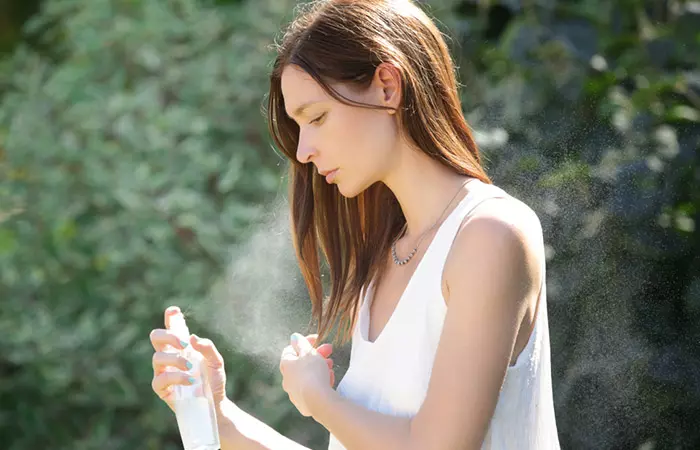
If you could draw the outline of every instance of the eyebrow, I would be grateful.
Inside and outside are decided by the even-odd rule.
[[[293,113],[292,117],[298,117],[304,114],[305,110],[309,108],[311,106],[317,103],[320,103],[317,101],[310,101],[308,102],[303,104],[296,108],[294,112]]]

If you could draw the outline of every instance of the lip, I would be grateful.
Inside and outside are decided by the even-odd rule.
[[[328,171],[319,171],[319,174],[325,177],[327,183],[332,183],[339,169],[336,169],[338,168]]]

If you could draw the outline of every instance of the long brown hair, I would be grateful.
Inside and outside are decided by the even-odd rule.
[[[286,115],[280,75],[287,65],[296,65],[313,77],[328,94],[344,104],[374,108],[378,107],[354,102],[344,97],[329,86],[334,82],[346,83],[357,89],[369,87],[378,65],[386,61],[397,67],[402,77],[402,100],[397,115],[405,133],[420,150],[456,172],[491,183],[481,165],[479,152],[461,109],[453,63],[441,32],[420,8],[408,0],[323,0],[312,2],[301,8],[295,20],[290,24],[277,47],[277,56],[271,76],[267,111],[269,128],[275,144],[291,161],[289,177],[292,232],[296,255],[312,301],[312,318],[318,322],[319,343],[326,338],[336,323],[343,343],[347,341],[355,322],[361,292],[371,281],[381,276],[391,244],[406,222],[395,195],[382,183],[376,183],[354,198],[343,197],[334,185],[328,185],[314,171],[312,165],[299,163],[295,158],[300,127]],[[331,279],[330,297],[324,302],[320,250],[327,263]]]

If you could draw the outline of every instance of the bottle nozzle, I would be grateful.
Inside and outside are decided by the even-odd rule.
[[[170,318],[170,330],[177,335],[180,339],[185,340],[189,340],[190,333],[185,321],[183,314],[180,312]]]

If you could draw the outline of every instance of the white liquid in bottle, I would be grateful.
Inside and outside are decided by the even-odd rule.
[[[188,345],[185,349],[180,351],[181,355],[192,363],[193,367],[187,373],[196,380],[192,385],[174,385],[174,406],[178,427],[185,450],[219,450],[220,446],[217,419],[209,382],[201,365],[206,364],[202,355]],[[170,319],[170,330],[182,340],[189,343],[190,334],[182,314],[178,313]]]
[[[193,397],[180,400],[175,403],[177,421],[185,449],[188,450],[212,449],[219,450],[218,433],[216,429],[216,418],[210,415],[208,399]]]

